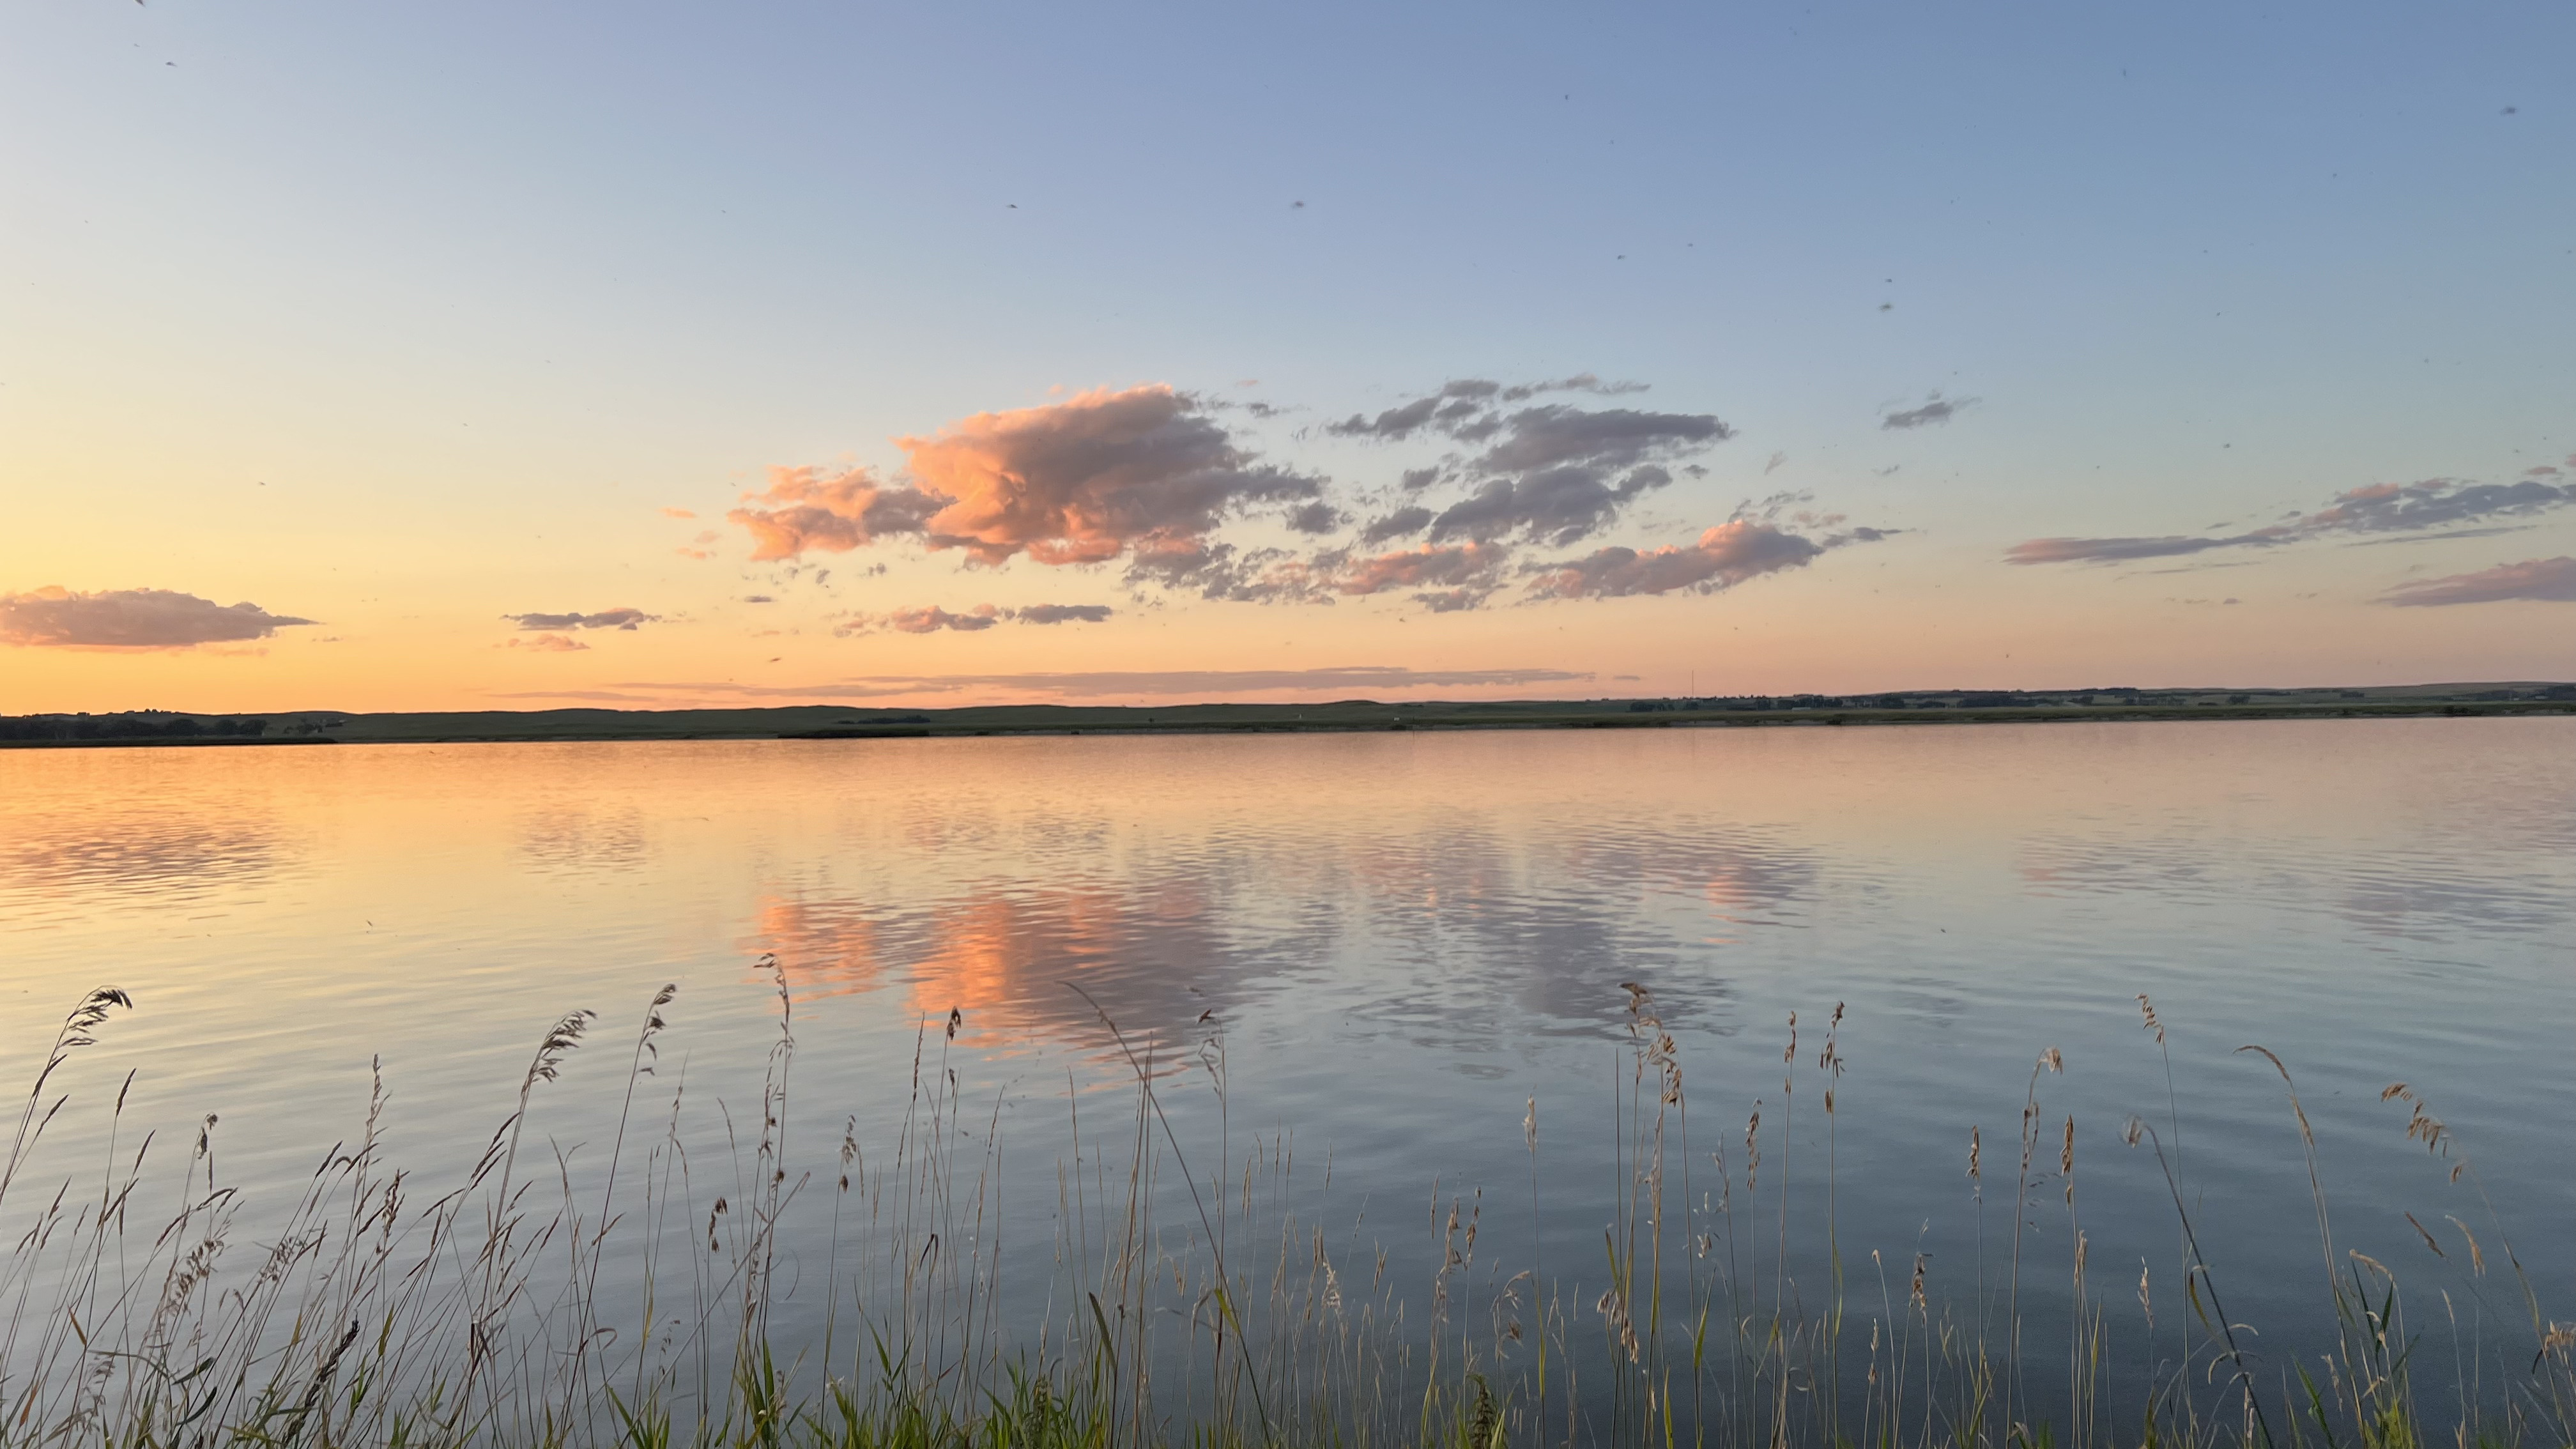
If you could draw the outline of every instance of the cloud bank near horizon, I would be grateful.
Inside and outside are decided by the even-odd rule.
[[[311,619],[273,614],[247,601],[223,607],[196,595],[159,588],[81,592],[49,586],[22,593],[0,594],[0,642],[15,646],[108,650],[183,650],[211,644],[244,643],[270,638],[280,628],[314,624]]]
[[[626,681],[598,689],[505,692],[494,697],[518,699],[580,699],[613,702],[658,703],[677,697],[758,700],[857,700],[994,688],[1084,698],[1119,696],[1190,696],[1204,700],[1220,695],[1311,691],[1348,699],[1353,691],[1435,688],[1491,688],[1588,682],[1596,677],[1592,672],[1542,668],[1438,670],[1358,665],[1294,670],[1229,670],[1091,671],[861,676],[826,685],[770,686],[723,682]]]
[[[2499,565],[2490,569],[2403,584],[2383,595],[2379,602],[2400,606],[2421,607],[2516,601],[2576,602],[2576,557],[2564,556]]]

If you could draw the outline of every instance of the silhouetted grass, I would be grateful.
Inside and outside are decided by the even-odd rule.
[[[1816,1449],[2391,1449],[2569,1444],[2576,1415],[2575,1330],[2549,1321],[2509,1244],[2457,1225],[2457,1248],[2417,1224],[2431,1254],[2464,1254],[2480,1320],[2528,1324],[2505,1342],[2448,1327],[2454,1373],[2438,1423],[2418,1407],[2415,1333],[2391,1269],[2336,1242],[2312,1135],[2286,1066],[2270,1053],[2306,1158],[2333,1340],[2258,1358],[2200,1247],[2171,1092],[2161,1128],[2132,1118],[2125,1140],[2155,1161],[2178,1228],[2174,1278],[2133,1286],[2147,1329],[2141,1373],[2117,1374],[2104,1290],[2089,1278],[2074,1123],[2042,1111],[2040,1082],[2063,1065],[2054,1048],[2035,1058],[2013,1153],[2012,1220],[2062,1211],[2069,1259],[2043,1267],[2023,1243],[1986,1261],[1982,1207],[1995,1186],[1980,1131],[1968,1134],[1965,1188],[1980,1212],[1976,1291],[1956,1301],[1933,1291],[1925,1266],[1868,1255],[1866,1287],[1847,1284],[1836,1214],[1840,1006],[1809,1057],[1791,1017],[1779,1097],[1693,1145],[1682,1058],[1645,987],[1627,986],[1630,1055],[1598,1264],[1478,1264],[1484,1193],[1433,1195],[1434,1261],[1408,1296],[1378,1244],[1302,1218],[1293,1139],[1226,1137],[1223,1040],[1196,1042],[1186,1060],[1218,1093],[1219,1156],[1194,1165],[1164,1106],[1173,1064],[1101,1013],[1100,1038],[1132,1072],[1133,1096],[1104,1122],[1070,1086],[1047,1282],[1004,1283],[1000,1100],[978,1108],[946,1060],[961,1018],[923,1028],[893,1155],[870,1162],[851,1118],[820,1153],[793,1113],[794,1019],[782,975],[756,1119],[741,1118],[721,1160],[693,1161],[680,1126],[689,1093],[656,1070],[672,987],[655,994],[628,1042],[622,1105],[595,1182],[527,1131],[549,1086],[601,1028],[583,1011],[541,1032],[508,1112],[458,1183],[433,1196],[383,1156],[381,1073],[360,1138],[322,1153],[299,1201],[251,1219],[216,1169],[212,1116],[174,1169],[120,1145],[120,1090],[96,1183],[68,1180],[31,1206],[18,1179],[66,1099],[57,1078],[130,1001],[104,988],[77,1004],[34,1078],[0,1176],[0,1211],[14,1237],[0,1274],[0,1441],[145,1449],[617,1445],[629,1449],[856,1449],[860,1446],[1418,1445],[1462,1449],[1597,1443]],[[1821,1189],[1828,1283],[1818,1302],[1802,1301],[1789,1265],[1793,1167],[1806,1203]],[[2474,1177],[2448,1128],[2400,1083],[2409,1137]],[[1524,1117],[1533,1236],[1548,1188],[1538,1101]],[[827,1261],[792,1261],[781,1222],[800,1199]],[[1823,1163],[1789,1159],[1799,1111],[1823,1112]],[[2027,1301],[2065,1294],[2064,1342],[2039,1343]],[[2141,996],[2143,1024],[2161,1053],[2166,1027]]]

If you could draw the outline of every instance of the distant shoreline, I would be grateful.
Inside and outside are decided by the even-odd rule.
[[[1129,736],[1525,729],[1731,728],[2274,719],[2461,717],[2576,714],[2576,685],[2520,683],[2372,688],[2365,690],[1914,692],[1842,697],[1801,696],[1571,701],[1399,702],[1352,700],[1300,705],[1202,704],[1163,707],[1026,705],[900,711],[808,705],[758,709],[620,710],[585,708],[530,711],[359,713],[303,711],[264,716],[203,716],[154,711],[113,715],[0,717],[0,749],[256,747],[305,744],[664,741],[725,739],[832,740],[1111,734]]]

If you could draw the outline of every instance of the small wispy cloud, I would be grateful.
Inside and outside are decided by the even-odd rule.
[[[626,682],[589,690],[508,692],[502,698],[593,698],[616,701],[655,702],[670,699],[858,699],[974,691],[1002,691],[1058,697],[1131,697],[1217,699],[1232,695],[1292,694],[1328,698],[1430,688],[1493,689],[1579,683],[1594,679],[1593,673],[1549,668],[1434,670],[1395,666],[1346,666],[1295,670],[1092,671],[930,675],[872,675],[813,685],[763,686],[731,682]]]
[[[2472,483],[2446,478],[2369,485],[2337,494],[2316,512],[2293,514],[2283,522],[2230,534],[2038,538],[2013,546],[2004,557],[2014,564],[2101,563],[2188,556],[2217,550],[2274,547],[2335,536],[2356,542],[2375,542],[2529,518],[2576,503],[2576,484],[2553,484],[2535,476],[2508,483]],[[2505,531],[2491,526],[2477,532]]]
[[[593,613],[522,613],[501,616],[526,631],[549,631],[611,629],[632,632],[645,622],[658,622],[661,618],[634,607],[618,607]]]
[[[1913,408],[1883,412],[1880,425],[1883,430],[1907,430],[1948,422],[1960,412],[1974,405],[1978,400],[1974,398],[1946,399],[1937,390],[1922,404]]]
[[[1005,623],[1055,625],[1073,622],[1104,622],[1114,611],[1110,606],[1045,604],[1006,609],[988,603],[959,613],[937,606],[901,607],[882,614],[850,613],[833,621],[834,633],[845,637],[884,631],[921,635],[942,632],[979,633]]]
[[[1040,625],[1050,625],[1071,622],[1103,622],[1112,615],[1112,607],[1105,605],[1066,605],[1045,604],[1021,607],[1013,612],[1013,617],[1020,623]]]
[[[2379,602],[2400,606],[2441,606],[2510,601],[2576,602],[2576,557],[2564,556],[2506,564],[2485,570],[2407,583],[2389,591]]]

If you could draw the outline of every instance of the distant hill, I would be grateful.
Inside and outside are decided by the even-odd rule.
[[[189,746],[423,742],[737,739],[815,740],[1012,734],[1273,732],[1485,728],[1608,728],[1806,724],[1861,725],[2136,719],[2188,719],[2576,713],[2576,684],[2526,681],[2365,687],[2158,689],[2108,686],[2061,690],[1906,690],[1847,695],[1782,695],[1471,702],[1342,700],[1315,704],[1204,703],[1163,706],[1011,705],[899,710],[810,705],[749,709],[479,711],[395,713],[293,711],[251,716],[152,710],[102,714],[0,715],[0,747],[176,745]]]

